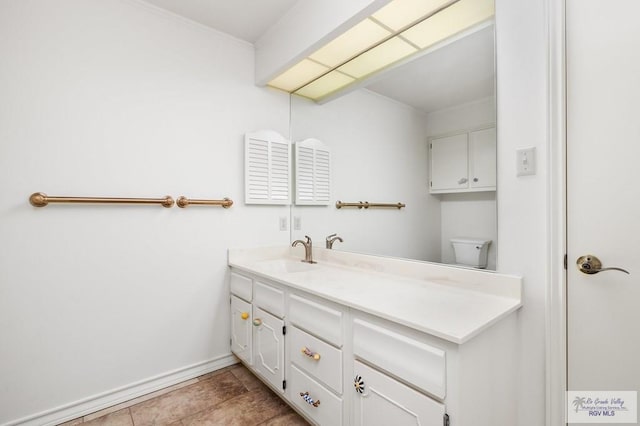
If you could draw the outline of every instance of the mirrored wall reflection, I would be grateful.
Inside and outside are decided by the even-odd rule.
[[[328,206],[293,206],[291,211],[292,241],[309,234],[314,240],[314,245],[323,245],[326,236],[336,233],[344,240],[334,242],[333,249],[453,264],[455,260],[451,238],[465,237],[492,241],[488,249],[487,269],[495,269],[497,248],[496,191],[473,188],[473,176],[467,176],[467,189],[456,188],[454,193],[433,193],[430,189],[430,143],[434,137],[448,136],[495,126],[495,80],[494,25],[485,25],[385,74],[367,86],[321,105],[297,96],[291,98],[291,138],[293,142],[311,138],[319,139],[330,147],[332,159],[332,203]],[[337,202],[406,203],[406,208],[373,209],[335,208]],[[437,169],[448,171],[457,169],[450,155],[437,160]],[[475,157],[487,156],[485,152],[467,145],[467,154],[477,151]],[[453,145],[445,145],[445,152],[453,151]]]

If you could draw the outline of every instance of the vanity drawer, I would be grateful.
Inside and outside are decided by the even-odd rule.
[[[340,426],[343,424],[342,419],[342,399],[336,396],[313,379],[305,374],[295,366],[291,364],[291,375],[290,379],[291,399],[295,405],[297,407],[316,423],[323,426]],[[307,399],[303,396],[307,394]],[[318,406],[313,406],[314,402]]]
[[[239,274],[231,271],[230,278],[230,292],[243,299],[249,302],[253,301],[252,300],[252,279]]]
[[[254,305],[255,305],[276,316],[276,317],[283,318],[285,309],[285,300],[284,291],[262,282],[256,280],[254,283]]]
[[[343,341],[342,312],[321,304],[296,295],[291,295],[289,302],[289,318],[292,323],[322,339],[338,347],[342,347]]]
[[[444,399],[446,392],[446,374],[445,351],[419,341],[393,330],[382,327],[356,318],[353,323],[354,345],[354,355],[358,358],[366,360],[402,380],[412,384],[436,397]]]
[[[291,326],[288,335],[290,339],[290,361],[328,386],[337,392],[342,394],[342,351],[328,344],[293,326]],[[318,360],[312,356],[317,355]]]

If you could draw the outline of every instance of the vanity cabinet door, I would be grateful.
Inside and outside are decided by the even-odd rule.
[[[252,322],[253,326],[254,360],[253,364],[258,373],[262,376],[277,389],[283,392],[284,370],[284,332],[283,334],[284,321],[259,308],[254,307],[254,317]]]
[[[353,414],[354,424],[358,426],[392,425],[397,426],[442,426],[445,413],[444,405],[414,390],[378,371],[358,361],[354,361],[355,383],[357,384],[353,390],[356,394],[353,404]]]
[[[496,185],[496,128],[491,128],[474,131],[469,133],[470,169],[470,188],[479,188],[495,189]]]
[[[248,364],[252,363],[252,333],[251,304],[233,295],[231,297],[231,350],[239,359]]]
[[[430,143],[431,167],[431,177],[430,188],[431,192],[447,192],[451,190],[461,190],[469,188],[468,177],[468,146],[467,133],[434,139]]]

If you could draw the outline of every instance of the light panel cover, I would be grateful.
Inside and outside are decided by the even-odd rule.
[[[330,67],[322,65],[305,58],[301,61],[268,83],[269,86],[275,87],[286,91],[291,92],[299,88],[330,70]]]
[[[394,37],[348,62],[337,69],[357,79],[366,76],[418,51],[415,47],[398,37]]]
[[[404,38],[423,49],[433,45],[438,42],[443,40],[492,17],[494,14],[494,0],[461,0],[456,3],[418,24],[399,34]]]
[[[311,55],[309,57],[315,61],[333,68],[343,63],[359,53],[368,49],[392,34],[392,33],[371,20],[367,18]]]
[[[403,29],[426,16],[431,14],[440,8],[452,2],[454,0],[394,0],[371,16],[394,31],[399,31]]]
[[[355,81],[355,79],[344,74],[336,70],[331,72],[312,82],[301,88],[294,93],[311,99],[316,100]]]

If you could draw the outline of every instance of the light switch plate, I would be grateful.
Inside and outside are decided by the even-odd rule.
[[[535,159],[536,147],[532,147],[530,148],[519,149],[516,151],[517,157],[517,176],[536,175],[536,157]]]
[[[294,230],[301,230],[301,217],[299,216],[294,216],[293,219],[294,226]]]
[[[280,231],[287,231],[288,229],[288,219],[286,216],[283,216],[279,217],[279,227]]]

